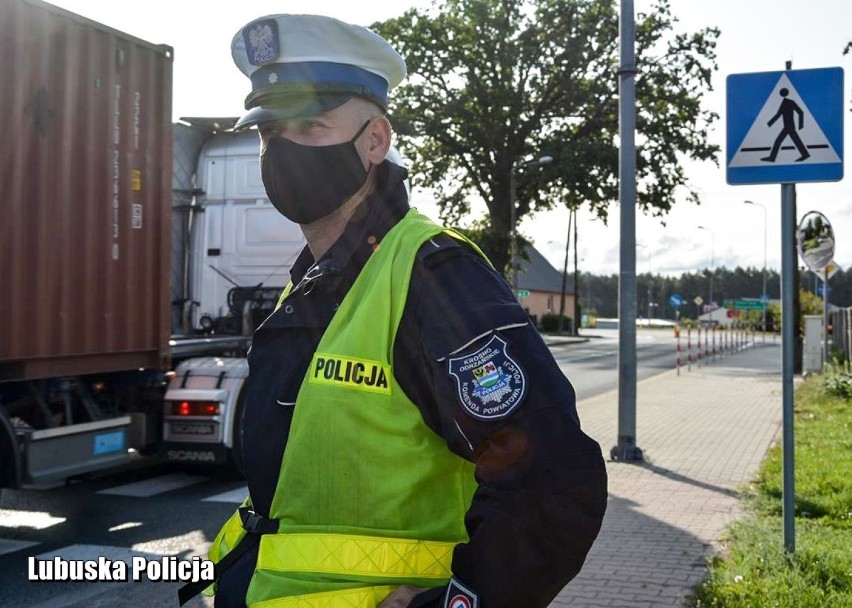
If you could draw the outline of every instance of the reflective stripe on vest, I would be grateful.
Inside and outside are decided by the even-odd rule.
[[[282,572],[312,572],[330,574],[343,574],[368,577],[375,576],[386,580],[396,578],[434,578],[445,582],[451,575],[450,567],[453,550],[457,543],[386,538],[324,533],[320,534],[299,533],[267,535],[262,540],[258,561],[268,570]]]
[[[396,586],[384,586],[377,586],[351,589],[339,591],[310,594],[297,597],[289,597],[266,600],[252,605],[252,608],[374,608],[397,588]]]
[[[231,515],[222,527],[214,539],[208,552],[208,558],[214,562],[219,562],[225,554],[226,554],[238,544],[247,533],[243,530],[239,509]],[[241,508],[252,505],[248,496],[239,507]]]

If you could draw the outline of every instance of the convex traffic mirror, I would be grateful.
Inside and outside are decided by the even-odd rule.
[[[827,218],[821,212],[811,211],[802,218],[797,230],[797,244],[800,257],[811,271],[816,273],[823,272],[833,259],[835,248],[835,239],[833,230]]]

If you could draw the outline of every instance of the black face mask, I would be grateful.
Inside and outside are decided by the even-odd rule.
[[[261,156],[261,175],[268,197],[278,211],[292,221],[301,224],[309,224],[335,211],[364,185],[367,175],[354,144],[369,124],[369,119],[349,142],[324,146],[309,146],[296,143],[283,137],[271,138]]]

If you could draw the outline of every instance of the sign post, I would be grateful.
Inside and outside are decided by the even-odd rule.
[[[795,182],[837,181],[843,178],[843,70],[839,67],[791,71],[791,62],[787,62],[785,71],[729,75],[727,79],[727,129],[726,172],[727,182],[732,185],[781,183],[782,301],[783,487],[783,533],[785,550],[795,552],[794,495],[794,351],[796,324],[793,304],[797,285],[795,199]]]

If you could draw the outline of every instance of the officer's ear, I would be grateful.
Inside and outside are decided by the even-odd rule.
[[[368,161],[372,165],[377,165],[383,162],[390,148],[391,142],[391,124],[385,116],[379,116],[372,119],[370,124],[367,128],[366,138],[368,147],[367,152]]]

